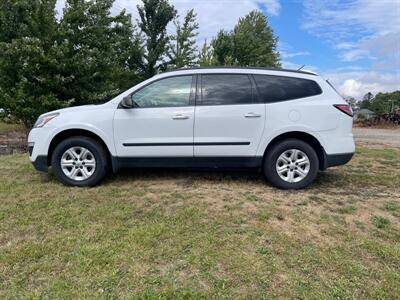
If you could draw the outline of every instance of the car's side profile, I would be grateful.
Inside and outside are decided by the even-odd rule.
[[[76,186],[92,186],[98,184],[109,171],[117,172],[120,168],[142,167],[225,168],[253,168],[261,170],[267,179],[275,186],[286,189],[297,189],[306,187],[314,181],[319,170],[346,163],[352,158],[355,148],[352,132],[352,110],[323,77],[310,72],[256,68],[199,68],[162,73],[139,84],[104,104],[67,108],[44,114],[38,120],[28,136],[30,159],[38,171],[46,171],[50,165],[56,177],[65,184]]]

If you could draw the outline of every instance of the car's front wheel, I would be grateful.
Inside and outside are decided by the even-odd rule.
[[[78,136],[66,139],[57,145],[52,155],[52,159],[51,160],[53,172],[58,180],[64,184],[70,186],[94,186],[104,179],[107,173],[107,157],[104,149],[101,144],[95,140],[88,137]]]
[[[310,185],[315,179],[317,175],[319,167],[319,162],[318,157],[314,149],[308,144],[300,140],[294,139],[287,139],[273,146],[266,155],[265,158],[263,168],[264,174],[267,180],[277,187],[283,189],[301,189]]]

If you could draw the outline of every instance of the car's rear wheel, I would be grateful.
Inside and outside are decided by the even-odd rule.
[[[319,167],[319,162],[318,157],[314,149],[308,144],[300,140],[294,139],[287,139],[273,146],[266,154],[263,167],[264,174],[267,180],[277,187],[283,189],[301,189],[309,186],[315,179],[317,175]]]
[[[107,155],[102,145],[95,140],[88,137],[78,136],[66,139],[57,145],[52,155],[51,163],[52,163],[53,172],[58,180],[62,182],[63,184],[71,186],[94,186],[103,180],[107,173]]]

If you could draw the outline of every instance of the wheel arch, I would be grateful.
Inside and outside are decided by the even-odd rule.
[[[67,138],[69,138],[75,136],[83,136],[91,138],[95,140],[100,143],[106,152],[107,156],[108,162],[112,167],[113,171],[114,169],[114,165],[111,152],[105,141],[97,134],[89,130],[85,129],[82,129],[75,128],[71,129],[66,129],[56,134],[52,139],[49,145],[47,159],[47,165],[50,166],[51,164],[51,158],[56,147],[60,142]]]
[[[324,149],[319,140],[314,136],[308,133],[301,131],[289,131],[291,132],[286,132],[279,135],[273,138],[268,144],[264,152],[263,158],[273,146],[280,142],[284,140],[293,138],[296,139],[301,140],[309,144],[315,151],[318,157],[319,163],[319,170],[325,170],[327,166],[326,158],[326,154]]]

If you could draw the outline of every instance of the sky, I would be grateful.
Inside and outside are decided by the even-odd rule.
[[[400,0],[261,0],[169,0],[177,8],[180,18],[184,16],[188,10],[194,8],[200,26],[198,40],[198,46],[203,45],[205,38],[209,41],[221,29],[232,30],[239,18],[245,15],[252,10],[259,9],[266,15],[268,20],[279,40],[278,49],[281,55],[281,61],[284,68],[297,69],[303,65],[305,69],[316,72],[332,82],[343,96],[351,96],[360,99],[368,92],[375,94],[379,92],[388,92],[400,89]],[[116,0],[112,10],[113,15],[124,9],[132,15],[134,21],[138,18],[136,6],[141,0]],[[65,0],[57,0],[57,10],[61,12]],[[168,31],[173,32],[173,26],[169,26]]]

